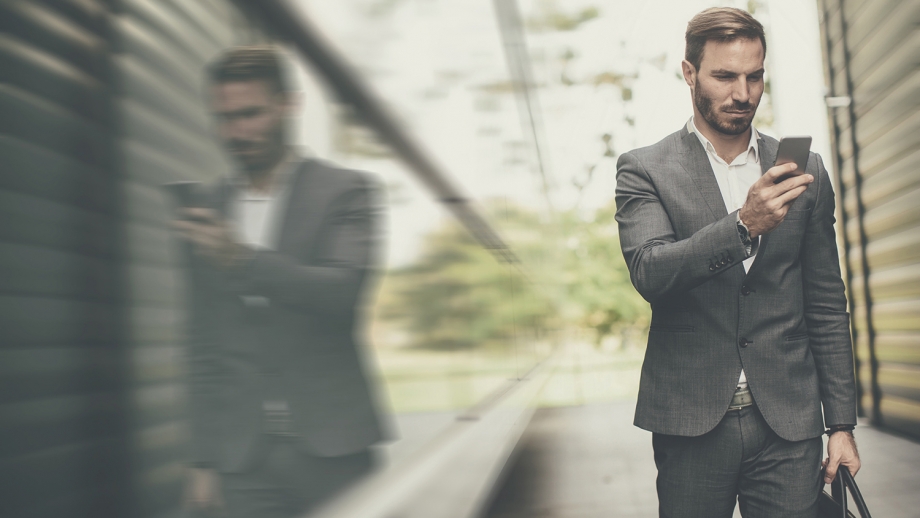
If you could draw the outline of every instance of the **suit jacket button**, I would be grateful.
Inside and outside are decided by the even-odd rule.
[[[710,271],[714,271],[716,270],[716,266],[714,264],[710,264],[709,269]]]
[[[745,338],[741,338],[739,342],[740,347],[745,348],[749,345],[753,343]]]
[[[744,285],[743,285],[741,289],[741,291],[742,295],[746,296],[750,294],[751,293],[751,289],[748,286]]]

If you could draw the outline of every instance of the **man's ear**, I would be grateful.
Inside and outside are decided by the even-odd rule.
[[[683,76],[687,85],[693,88],[695,84],[697,71],[693,65],[687,60],[683,60],[681,64]]]

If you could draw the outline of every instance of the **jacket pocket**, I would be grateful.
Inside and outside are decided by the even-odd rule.
[[[800,333],[798,334],[791,335],[783,337],[785,342],[794,341],[806,339],[808,338],[808,334],[806,333]]]
[[[669,332],[673,333],[690,332],[695,332],[695,327],[687,325],[666,325],[654,324],[649,327],[650,331]]]

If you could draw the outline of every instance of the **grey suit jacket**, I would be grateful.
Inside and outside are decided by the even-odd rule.
[[[811,152],[806,170],[816,179],[792,205],[785,219],[776,229],[762,237],[756,259],[747,275],[741,261],[747,256],[736,228],[736,213],[728,214],[707,155],[698,138],[684,128],[654,145],[622,154],[618,162],[616,201],[621,246],[634,286],[653,308],[646,354],[642,369],[635,424],[652,432],[695,437],[713,429],[726,413],[743,366],[754,400],[770,427],[782,438],[795,441],[822,434],[822,403],[826,425],[856,423],[854,366],[848,315],[833,226],[835,201],[829,177],[818,155]],[[778,141],[762,135],[758,142],[763,172],[774,164]]]
[[[291,407],[300,448],[318,456],[335,456],[356,452],[381,438],[379,414],[358,347],[360,330],[356,313],[373,261],[379,232],[372,179],[363,173],[339,169],[319,161],[307,160],[295,171],[279,234],[278,251],[257,251],[247,266],[230,277],[191,256],[190,377],[193,412],[195,461],[230,472],[247,470],[262,445],[262,400],[285,399]],[[210,189],[209,202],[226,216],[235,188],[226,180]]]

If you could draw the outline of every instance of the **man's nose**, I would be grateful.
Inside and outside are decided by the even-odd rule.
[[[242,138],[246,136],[246,131],[245,124],[238,118],[234,118],[223,121],[221,124],[221,134],[226,139],[233,140]]]
[[[733,92],[732,99],[738,102],[745,103],[750,100],[750,91],[748,83],[746,78],[740,78],[736,83]]]

